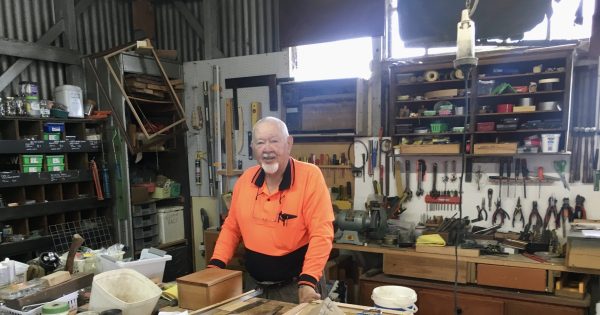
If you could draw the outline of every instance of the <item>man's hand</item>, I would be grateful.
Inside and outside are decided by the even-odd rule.
[[[315,300],[318,300],[322,297],[315,290],[315,289],[310,286],[306,285],[300,285],[298,289],[299,303],[309,303]]]

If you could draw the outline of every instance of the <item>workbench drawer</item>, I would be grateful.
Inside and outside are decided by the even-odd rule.
[[[517,289],[546,292],[548,288],[548,272],[543,269],[538,269],[519,267],[484,264],[477,264],[477,284],[491,286]]]
[[[389,254],[385,253],[383,259],[383,270],[384,274],[418,278],[453,282],[455,279],[455,260],[450,255],[451,259],[445,259],[435,258],[423,255],[416,256],[399,254]],[[466,261],[458,261],[458,283],[467,283],[468,265]]]

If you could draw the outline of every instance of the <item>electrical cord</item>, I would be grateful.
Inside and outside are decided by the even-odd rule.
[[[369,162],[369,151],[367,145],[363,142],[359,140],[354,140],[354,142],[348,145],[347,154],[348,160],[352,166],[353,170],[359,169],[363,170],[366,164],[368,160]],[[350,157],[351,150],[357,142],[358,143],[359,143],[364,147],[365,151],[366,158],[362,166],[356,166],[356,162],[357,158],[355,156],[354,160],[356,160],[353,162]]]
[[[466,128],[470,111],[469,106],[469,98],[470,96],[468,83],[471,75],[472,66],[468,65],[461,67],[464,74],[465,90],[465,106],[464,111],[465,113],[463,126],[465,126],[462,135],[462,143],[464,146],[461,155],[461,169],[459,179],[459,202],[458,206],[459,214],[459,220],[461,220],[459,227],[462,227],[462,221],[463,215],[462,211],[463,201],[463,184],[466,161]],[[463,310],[459,310],[458,303],[458,262],[458,250],[460,235],[460,230],[455,233],[455,266],[454,289],[454,306],[455,314],[461,314]]]

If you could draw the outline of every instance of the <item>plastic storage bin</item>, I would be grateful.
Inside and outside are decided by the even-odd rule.
[[[547,153],[554,153],[558,152],[559,145],[561,134],[543,134],[541,135],[542,141],[542,152]]]
[[[46,132],[64,132],[65,128],[65,124],[63,123],[44,123],[43,127],[43,131]]]
[[[43,162],[43,155],[31,155],[25,154],[23,155],[22,156],[22,161],[24,165],[39,165],[41,166]]]
[[[132,213],[133,216],[143,216],[147,215],[154,214],[157,212],[156,205],[156,203],[147,203],[149,204],[135,205],[133,206]]]
[[[72,85],[62,85],[55,88],[54,93],[55,102],[66,106],[68,113],[68,117],[84,118],[83,101],[82,91],[80,87]]]
[[[156,283],[162,282],[166,262],[172,260],[172,255],[165,255],[161,257],[157,256],[153,258],[147,258],[129,262],[117,261],[111,260],[107,255],[101,255],[100,258],[101,267],[103,272],[124,268],[133,269],[146,277]],[[141,257],[147,257],[147,250],[143,250]]]
[[[51,165],[64,165],[65,156],[63,155],[46,155],[46,164],[50,166]]]
[[[185,238],[184,233],[184,223],[183,225],[184,218],[183,211],[183,207],[179,206],[174,206],[172,207],[162,207],[157,209],[158,213],[158,228],[159,242],[162,244],[168,243],[180,240]]]
[[[158,286],[143,275],[134,270],[128,269],[120,269],[106,272],[96,275],[93,280],[90,301],[90,310],[99,312],[110,309],[121,309],[123,315],[130,315],[151,314],[154,309],[162,291]]]
[[[155,235],[155,236],[139,239],[134,240],[134,246],[135,250],[139,250],[145,248],[158,246],[159,244],[159,239],[158,235]]]
[[[134,217],[133,218],[133,228],[137,228],[144,227],[157,224],[157,216],[156,214],[152,214],[150,215]]]
[[[157,225],[153,225],[153,226],[139,228],[133,229],[134,239],[140,239],[154,236],[158,234],[158,230]]]
[[[41,305],[31,310],[27,311],[20,311],[11,309],[1,304],[0,305],[0,314],[7,315],[41,315],[42,311],[43,305]],[[69,308],[71,312],[75,312],[78,306],[77,302],[78,296],[78,292],[76,291],[69,294],[63,296],[51,302],[66,302],[69,304]]]

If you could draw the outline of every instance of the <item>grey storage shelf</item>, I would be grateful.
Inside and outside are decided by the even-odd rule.
[[[44,251],[54,250],[49,234],[48,226],[97,217],[112,217],[112,199],[107,196],[99,201],[89,163],[93,159],[101,169],[103,158],[101,140],[85,140],[89,129],[94,134],[103,136],[106,119],[67,119],[23,117],[10,117],[2,116],[0,120],[0,192],[5,206],[0,209],[0,225],[12,225],[13,233],[23,235],[24,241],[4,241],[0,246],[0,251],[3,256],[24,260],[29,259]],[[45,123],[60,123],[61,128],[59,140],[44,140]],[[25,155],[37,155],[43,160],[39,163],[33,163],[39,171],[27,173],[23,172],[30,158]],[[52,156],[58,165],[55,171],[46,171],[54,168],[56,164],[49,164],[48,156]]]

